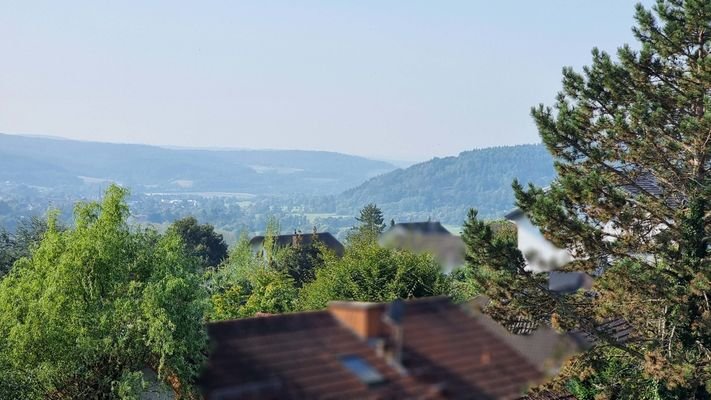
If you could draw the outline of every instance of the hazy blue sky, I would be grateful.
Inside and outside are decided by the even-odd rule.
[[[365,1],[96,1],[0,1],[0,132],[53,135],[87,140],[209,147],[324,149],[383,158],[414,160],[453,154],[477,147],[537,142],[537,134],[528,112],[532,105],[551,102],[559,88],[561,67],[587,65],[593,45],[609,51],[632,40],[633,0],[456,1]]]

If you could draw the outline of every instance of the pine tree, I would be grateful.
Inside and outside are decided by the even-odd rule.
[[[383,232],[386,226],[384,223],[384,219],[382,211],[374,203],[370,203],[360,210],[360,215],[356,219],[360,224],[357,228],[358,232],[369,236],[376,237]]]
[[[659,0],[651,11],[638,4],[634,34],[639,43],[638,51],[626,45],[617,50],[617,59],[594,48],[592,64],[579,73],[567,67],[563,71],[563,88],[553,108],[538,106],[531,111],[543,141],[554,157],[558,177],[547,190],[513,183],[518,205],[554,244],[570,250],[577,259],[561,269],[587,272],[596,277],[593,291],[562,295],[549,292],[542,277],[523,271],[524,259],[511,245],[492,238],[491,229],[471,214],[464,233],[471,265],[488,271],[487,293],[492,298],[491,313],[501,320],[524,316],[537,321],[550,320],[562,330],[582,330],[600,339],[591,350],[568,363],[560,380],[578,395],[605,398],[710,398],[711,388],[711,263],[709,257],[711,174],[711,2],[707,0]],[[599,327],[605,320],[623,318],[633,329],[632,339],[621,343]]]

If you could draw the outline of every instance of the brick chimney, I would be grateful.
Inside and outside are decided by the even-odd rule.
[[[342,324],[347,327],[360,337],[366,339],[388,335],[388,331],[383,320],[383,316],[387,304],[381,303],[358,302],[340,301],[331,301],[328,305],[328,311]]]

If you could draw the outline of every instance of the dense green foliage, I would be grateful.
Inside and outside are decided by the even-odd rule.
[[[550,320],[562,330],[581,330],[600,339],[589,352],[571,361],[555,383],[565,385],[583,398],[711,399],[711,309],[708,298],[711,290],[711,64],[711,2],[704,0],[659,0],[651,11],[638,5],[634,33],[641,46],[637,52],[627,45],[619,49],[616,58],[594,49],[592,65],[578,73],[567,67],[563,72],[563,88],[553,109],[541,106],[532,111],[544,143],[555,158],[558,177],[548,190],[515,184],[517,203],[555,245],[573,250],[577,259],[562,269],[588,272],[597,276],[592,293],[550,294],[542,277],[523,272],[523,259],[513,246],[492,238],[492,232],[472,214],[465,230],[472,266],[493,271],[498,277],[487,281],[486,291],[493,300],[489,311],[500,320],[523,315],[534,320]],[[634,339],[621,343],[597,327],[604,321],[622,317],[633,329]]]
[[[480,294],[485,293],[491,295],[502,296],[493,290],[501,286],[507,287],[506,279],[517,275],[519,271],[515,269],[510,271],[501,271],[511,265],[507,262],[518,257],[519,253],[517,247],[517,234],[516,227],[513,223],[504,220],[484,221],[478,220],[476,210],[470,210],[462,231],[462,239],[465,244],[465,257],[466,265],[452,272],[450,277],[451,283],[450,295],[454,301],[463,302],[471,299]],[[495,264],[501,260],[503,264]]]
[[[308,244],[298,242],[283,248],[277,247],[270,238],[277,232],[268,232],[263,251],[256,253],[250,248],[248,237],[244,234],[231,250],[228,259],[216,269],[208,272],[207,279],[211,294],[212,309],[210,313],[210,319],[221,320],[254,316],[257,313],[280,313],[297,310],[298,289],[315,278],[315,271],[323,266],[326,260],[335,256],[319,242]]]
[[[407,298],[449,294],[450,280],[443,274],[440,266],[428,255],[420,255],[405,251],[382,248],[369,237],[352,236],[343,257],[339,258],[318,242],[313,245],[305,245],[298,242],[283,248],[276,247],[266,239],[265,250],[255,254],[250,247],[247,237],[243,236],[231,250],[228,260],[218,268],[208,273],[208,286],[211,293],[212,304],[211,319],[217,320],[252,316],[256,313],[280,313],[290,311],[323,309],[330,300],[350,300],[380,302]]]
[[[128,208],[125,202],[126,191],[112,185],[101,203],[85,203],[76,205],[74,229],[58,231],[55,216],[50,216],[46,231],[38,245],[31,248],[29,257],[19,259],[9,274],[0,281],[0,398],[114,398],[135,393],[142,380],[142,370],[150,368],[158,372],[161,378],[181,385],[172,385],[182,394],[189,395],[206,350],[206,337],[203,326],[203,316],[208,302],[199,275],[195,274],[198,260],[186,253],[180,238],[174,234],[160,235],[153,230],[131,229],[127,224]]]
[[[307,244],[303,243],[303,235],[298,235],[294,244],[280,251],[274,264],[276,269],[290,276],[293,280],[295,284],[299,288],[315,279],[316,270],[322,267],[325,263],[327,258],[332,258],[333,256],[328,248],[317,240],[313,240]]]
[[[664,388],[663,383],[650,376],[646,376],[635,360],[625,356],[624,351],[613,347],[606,347],[593,352],[583,354],[568,365],[562,376],[568,376],[572,373],[572,377],[565,382],[565,388],[579,400],[596,400],[604,396],[620,399],[649,400],[659,400],[676,397],[671,393],[667,392]]]
[[[36,217],[21,220],[13,234],[0,226],[0,279],[4,275],[9,272],[14,262],[23,257],[28,257],[31,251],[41,240],[48,227],[46,220]],[[60,225],[55,228],[61,230]]]
[[[553,301],[548,290],[546,274],[532,274],[524,270],[525,260],[517,247],[516,236],[496,230],[495,226],[479,219],[476,210],[470,210],[462,232],[462,239],[465,243],[467,266],[460,272],[470,279],[470,285],[489,296],[493,300],[486,311],[501,322],[513,321],[521,317],[538,322],[549,322],[550,316],[544,312],[549,310]],[[510,311],[515,307],[515,313]]]
[[[258,313],[268,313],[272,314],[293,311],[297,308],[295,304],[298,295],[298,291],[292,279],[286,274],[270,268],[259,268],[252,271],[247,275],[239,277],[236,282],[228,281],[224,282],[222,287],[212,294],[212,310],[210,314],[210,320],[221,320],[251,317]]]
[[[400,299],[448,294],[449,282],[443,274],[440,266],[427,254],[420,255],[405,251],[384,248],[371,241],[360,240],[349,244],[343,257],[329,259],[325,266],[316,271],[316,279],[302,288],[300,296],[300,307],[307,310],[324,308],[329,300],[344,300],[384,302]]]
[[[185,245],[188,252],[200,260],[203,268],[216,266],[227,257],[227,244],[225,243],[221,234],[215,232],[214,227],[208,224],[199,224],[197,220],[193,217],[186,217],[172,223],[167,232],[177,234],[182,240]]]

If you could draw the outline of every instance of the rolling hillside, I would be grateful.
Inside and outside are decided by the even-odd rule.
[[[469,208],[477,208],[482,216],[491,218],[500,217],[514,206],[511,184],[515,178],[524,183],[532,182],[538,185],[547,185],[555,176],[552,158],[542,145],[520,145],[515,146],[488,148],[463,152],[455,157],[437,158],[403,169],[399,169],[371,179],[360,185],[337,196],[336,201],[338,213],[350,214],[367,203],[376,202],[383,210],[386,217],[395,216],[400,220],[421,220],[431,218],[455,225],[461,224]]]
[[[278,150],[212,150],[172,149],[143,145],[102,143],[0,134],[0,182],[11,182],[43,187],[77,190],[112,181],[127,185],[135,192],[236,192],[260,195],[286,195],[294,193],[316,195],[335,194],[361,183],[369,178],[396,169],[392,164],[333,152]]]

